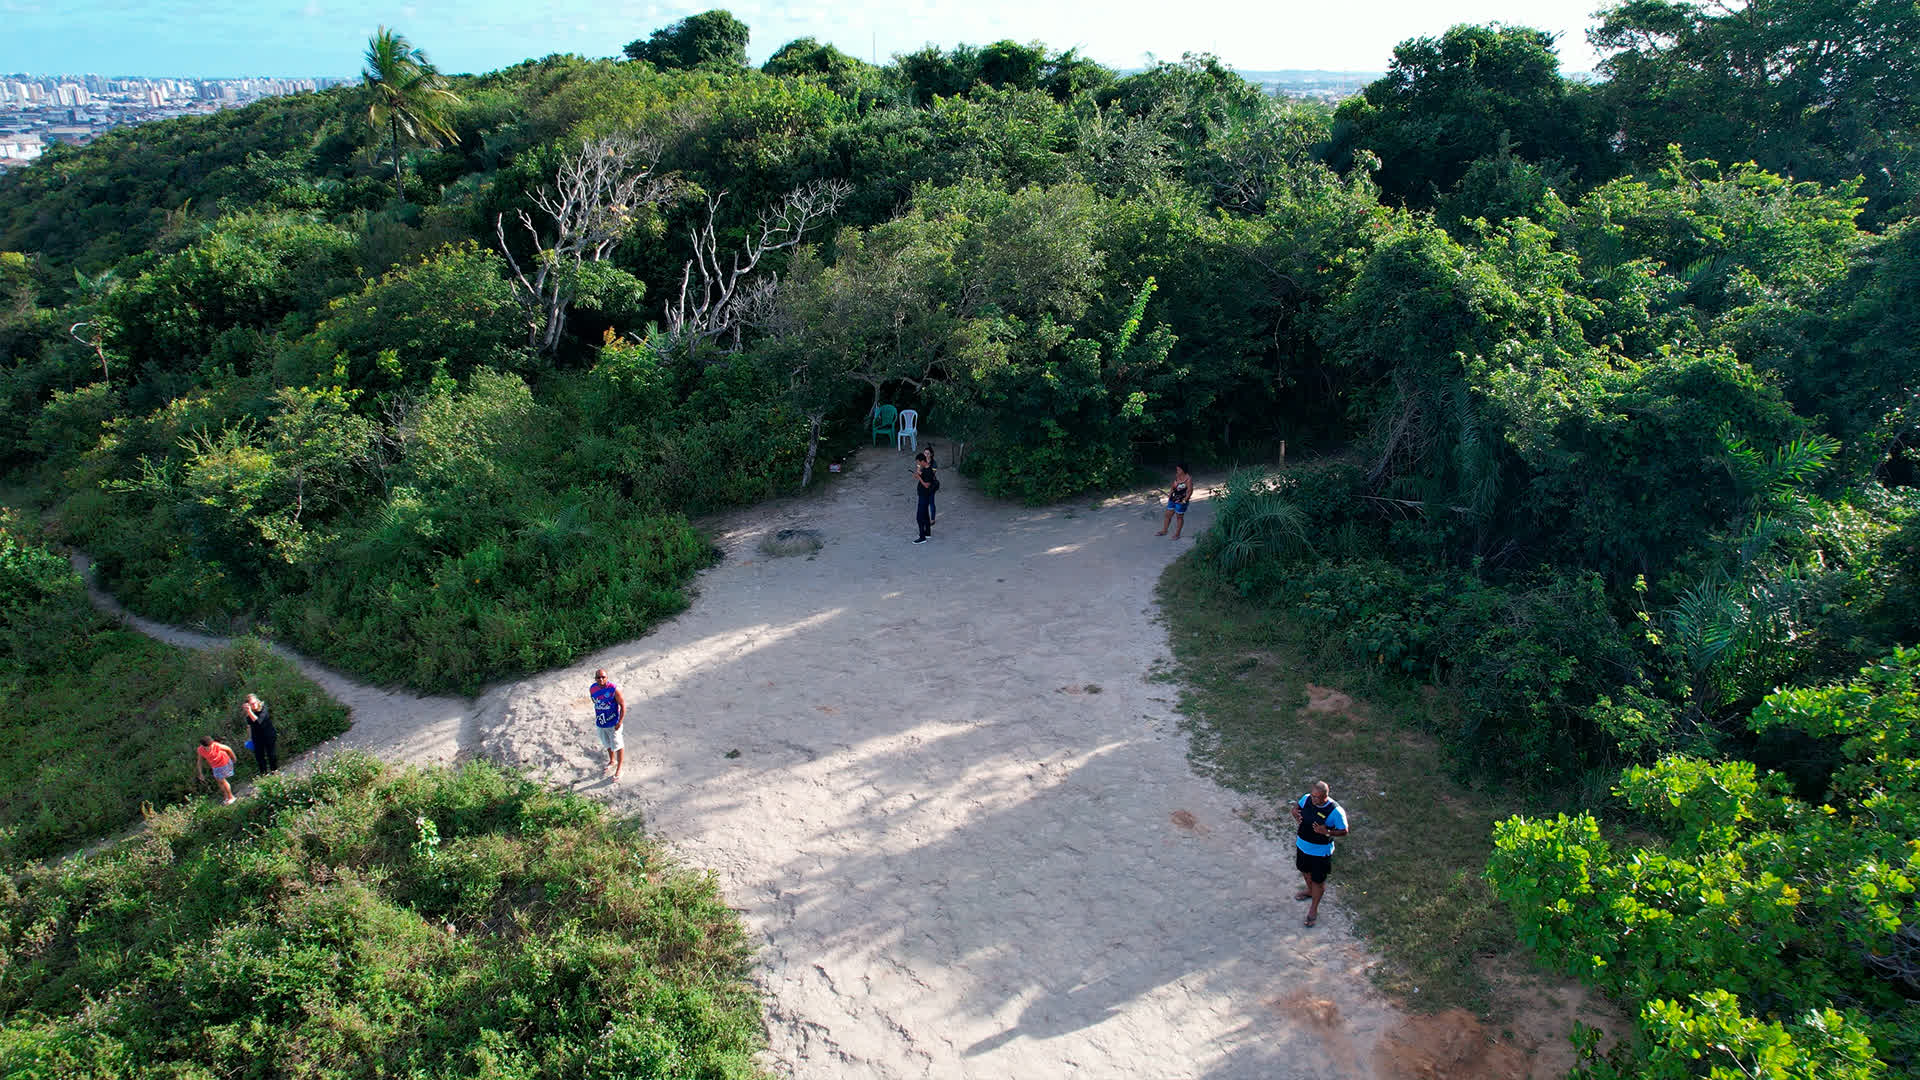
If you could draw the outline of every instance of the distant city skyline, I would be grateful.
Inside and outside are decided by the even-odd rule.
[[[1041,41],[1055,49],[1074,48],[1109,67],[1130,68],[1192,52],[1212,52],[1240,70],[1384,71],[1394,45],[1410,37],[1435,35],[1454,24],[1497,22],[1531,26],[1557,34],[1564,71],[1590,71],[1598,60],[1584,37],[1602,0],[1360,0],[1347,4],[1306,3],[1301,0],[1205,0],[1181,5],[1065,0],[1049,5],[995,0],[799,5],[761,3],[675,4],[638,0],[547,0],[535,8],[519,0],[419,1],[397,4],[350,0],[0,0],[0,71],[195,78],[352,76],[358,72],[367,37],[382,24],[404,33],[447,73],[482,72],[553,53],[616,56],[624,44],[689,14],[724,5],[753,30],[749,53],[755,64],[792,39],[810,35],[864,59],[913,51],[930,42],[945,48],[1000,40]]]

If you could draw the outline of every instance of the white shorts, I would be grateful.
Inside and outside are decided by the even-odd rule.
[[[624,749],[624,726],[608,727],[601,727],[596,725],[595,729],[598,734],[602,747],[610,751]]]

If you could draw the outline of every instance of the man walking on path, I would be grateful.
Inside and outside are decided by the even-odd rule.
[[[1308,794],[1302,796],[1292,808],[1292,814],[1299,826],[1297,839],[1296,866],[1303,876],[1303,887],[1296,895],[1296,900],[1312,900],[1303,925],[1314,927],[1335,848],[1334,838],[1349,833],[1348,823],[1344,810],[1331,798],[1329,786],[1323,781],[1316,781]]]
[[[602,773],[618,780],[624,762],[624,744],[623,729],[625,706],[623,695],[609,679],[605,669],[598,669],[589,692],[595,711],[596,730],[602,746],[608,752],[608,762]]]
[[[207,767],[211,767],[213,776],[223,795],[223,805],[232,804],[236,800],[230,789],[229,779],[233,774],[236,757],[231,747],[208,736],[202,736],[197,749],[196,773],[198,778],[204,782]]]
[[[263,774],[277,769],[277,734],[268,705],[255,694],[249,693],[243,703],[243,709],[247,722],[249,734],[248,743],[254,754],[258,771]]]

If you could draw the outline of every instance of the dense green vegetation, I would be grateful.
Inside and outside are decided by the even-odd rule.
[[[274,710],[281,754],[290,756],[347,730],[348,711],[256,640],[204,653],[187,652],[122,628],[94,612],[69,561],[22,536],[15,522],[0,515],[0,722],[8,736],[0,746],[0,863],[49,857],[137,822],[142,806],[164,806],[210,790],[196,784],[193,748],[200,737],[212,734],[241,752],[235,782],[253,777],[255,764],[243,748],[247,728],[238,706],[246,693],[258,693]]]
[[[0,1069],[17,1078],[157,1076],[659,1077],[740,1080],[762,1076],[752,1057],[762,1044],[758,998],[747,981],[745,936],[710,878],[679,869],[631,823],[615,821],[585,797],[551,792],[480,763],[452,771],[394,771],[363,755],[339,755],[305,778],[268,777],[254,796],[227,808],[205,803],[160,812],[137,837],[66,865],[14,869],[0,876]]]
[[[1882,670],[1918,642],[1913,387],[1920,372],[1920,232],[1914,228],[1920,22],[1910,2],[1753,0],[1738,9],[1628,0],[1602,14],[1603,81],[1566,81],[1547,35],[1517,27],[1463,27],[1401,46],[1386,77],[1333,112],[1272,99],[1206,56],[1123,75],[1035,44],[928,49],[873,67],[805,38],[749,70],[743,25],[722,11],[685,19],[628,45],[625,61],[549,56],[426,94],[417,138],[401,138],[367,85],[127,132],[0,179],[0,460],[60,540],[85,546],[130,605],[163,618],[253,624],[356,670],[425,687],[462,686],[576,657],[673,611],[706,552],[685,515],[793,489],[853,442],[873,403],[914,404],[992,495],[1040,501],[1120,480],[1143,458],[1271,462],[1285,440],[1294,469],[1232,484],[1200,553],[1216,582],[1349,664],[1447,696],[1430,721],[1464,772],[1562,802],[1619,781],[1627,804],[1586,807],[1669,860],[1792,888],[1745,940],[1782,958],[1766,980],[1659,959],[1658,935],[1631,933],[1603,972],[1560,947],[1605,932],[1591,925],[1535,934],[1543,948],[1640,1010],[1644,1037],[1607,1068],[1804,1073],[1866,1057],[1912,1069],[1913,986],[1877,959],[1912,949],[1916,878],[1859,823],[1912,812],[1911,788],[1861,781],[1858,739],[1884,735],[1889,776],[1914,768]],[[1648,783],[1735,790],[1742,770],[1769,800],[1715,847],[1642,821]],[[1790,823],[1814,815],[1858,826],[1830,858],[1783,868],[1762,849]],[[1660,890],[1679,880],[1640,859],[1585,855],[1594,890]],[[1546,872],[1496,860],[1497,881],[1524,927],[1548,926],[1560,899],[1515,884]],[[1780,694],[1819,694],[1871,726],[1779,719]],[[1683,1053],[1718,1032],[1774,1047],[1729,1064]],[[1871,917],[1810,897],[1871,883]],[[1842,922],[1851,953],[1799,948]],[[1600,852],[1587,832],[1545,847]]]
[[[1287,810],[1315,778],[1325,778],[1355,823],[1354,832],[1338,842],[1333,894],[1380,959],[1368,972],[1374,984],[1418,1010],[1465,1008],[1499,1031],[1516,1013],[1520,1000],[1496,974],[1532,965],[1481,870],[1493,850],[1489,832],[1512,800],[1435,767],[1439,741],[1417,729],[1443,730],[1453,703],[1447,696],[1344,657],[1342,649],[1260,605],[1246,602],[1202,562],[1189,557],[1173,564],[1158,586],[1175,664],[1161,675],[1178,682],[1194,766],[1205,775],[1249,797],[1239,811],[1250,824],[1289,850],[1298,829]],[[1284,857],[1273,886],[1278,896],[1292,896],[1298,879],[1286,877],[1292,862]],[[1351,704],[1324,700],[1315,709],[1309,686],[1349,697]]]
[[[1591,814],[1545,820],[1510,819],[1498,825],[1488,879],[1521,916],[1523,932],[1543,954],[1610,992],[1649,1004],[1641,1019],[1653,1053],[1595,1062],[1596,1077],[1692,1077],[1702,1057],[1716,1069],[1758,1067],[1761,1075],[1863,1078],[1881,1075],[1884,1062],[1910,1063],[1920,1051],[1920,933],[1914,926],[1912,899],[1920,864],[1920,652],[1903,648],[1839,685],[1785,690],[1768,697],[1747,721],[1752,732],[1837,741],[1842,759],[1824,788],[1802,797],[1786,775],[1759,772],[1752,762],[1675,756],[1625,771],[1617,792],[1657,841],[1610,843]]]

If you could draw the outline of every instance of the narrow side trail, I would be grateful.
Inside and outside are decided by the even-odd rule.
[[[404,690],[373,688],[283,646],[274,644],[271,651],[290,663],[352,711],[350,730],[304,753],[286,767],[291,770],[309,769],[328,754],[344,749],[363,749],[387,760],[415,764],[449,763],[471,754],[479,744],[478,710],[474,702],[458,698],[421,696]],[[171,645],[196,650],[226,647],[234,639],[191,631],[133,614],[96,584],[89,557],[76,553],[70,557],[95,607],[119,618],[134,630]]]
[[[1353,938],[1333,882],[1318,928],[1302,929],[1290,845],[1261,838],[1236,815],[1241,799],[1191,771],[1170,685],[1156,677],[1169,652],[1152,594],[1160,573],[1210,520],[1205,498],[1195,500],[1183,540],[1156,537],[1163,504],[1150,492],[1027,511],[988,501],[947,469],[933,541],[915,546],[907,455],[871,449],[823,495],[760,506],[717,527],[726,559],[702,576],[691,609],[643,638],[606,649],[567,669],[496,687],[472,702],[368,688],[290,651],[280,652],[354,710],[352,730],[301,761],[347,746],[414,764],[485,754],[639,814],[692,865],[713,868],[757,939],[774,1069],[793,1078],[1104,1078],[1298,1080],[1407,1075],[1384,1060],[1410,1020],[1370,987],[1371,954]],[[605,781],[586,692],[595,667],[606,667],[629,703],[625,776]],[[768,558],[759,539],[786,526],[818,529],[826,545],[813,557]],[[134,628],[187,648],[225,642],[127,615]]]

